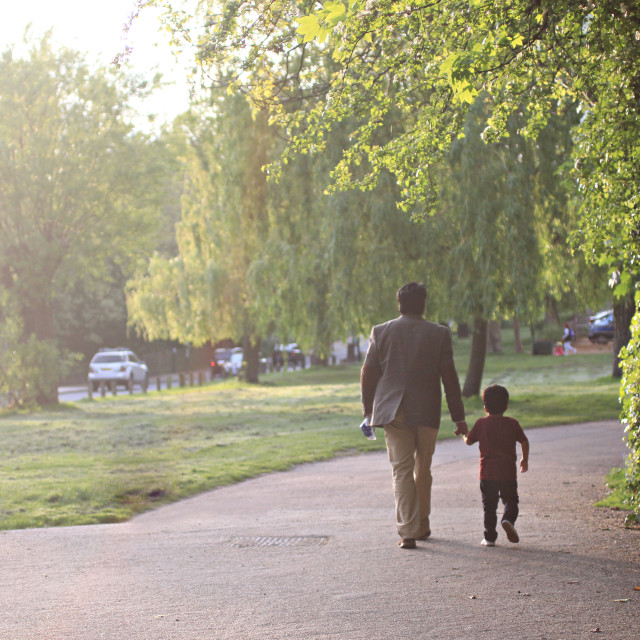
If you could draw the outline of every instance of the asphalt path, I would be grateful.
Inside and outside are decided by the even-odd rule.
[[[76,639],[258,640],[359,639],[507,640],[638,639],[640,626],[640,531],[624,529],[621,514],[597,509],[592,504],[603,492],[603,477],[611,466],[622,464],[625,453],[621,426],[614,421],[588,424],[531,430],[530,472],[520,475],[521,513],[518,526],[522,542],[513,545],[500,535],[496,548],[481,547],[482,515],[477,476],[478,449],[454,440],[438,443],[434,464],[432,538],[411,551],[397,548],[389,463],[382,452],[349,456],[266,475],[154,510],[123,524],[0,532],[0,640]]]

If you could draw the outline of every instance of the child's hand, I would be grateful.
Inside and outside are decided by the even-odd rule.
[[[520,469],[522,473],[527,472],[528,470],[528,461],[523,459],[520,463]]]
[[[454,432],[454,435],[460,435],[465,436],[469,433],[468,427],[466,421],[455,422],[457,428]]]

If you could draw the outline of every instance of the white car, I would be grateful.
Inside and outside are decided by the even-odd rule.
[[[130,390],[136,385],[140,385],[143,391],[147,391],[148,383],[148,366],[138,358],[134,352],[125,348],[116,348],[114,349],[102,349],[94,355],[89,366],[88,383],[95,392],[103,382],[107,387],[112,383],[124,386]]]
[[[243,351],[241,347],[237,347],[232,349],[228,360],[223,363],[224,370],[226,376],[237,376],[240,372],[242,368],[243,364]]]

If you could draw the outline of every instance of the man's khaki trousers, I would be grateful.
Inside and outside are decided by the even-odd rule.
[[[431,501],[431,489],[432,483],[431,464],[438,433],[437,429],[425,426],[413,427],[404,424],[402,405],[394,420],[384,427],[387,450],[392,469],[398,534],[402,538],[417,538],[431,534],[429,520]]]

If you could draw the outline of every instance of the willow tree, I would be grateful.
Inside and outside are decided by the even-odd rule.
[[[251,277],[262,311],[269,317],[276,334],[293,336],[305,349],[312,349],[316,355],[326,358],[334,341],[368,333],[372,323],[384,321],[396,313],[395,291],[406,281],[424,280],[430,291],[430,311],[435,314],[441,309],[440,282],[434,260],[435,245],[425,225],[416,225],[394,205],[398,196],[396,182],[387,174],[372,191],[351,190],[328,194],[326,188],[333,162],[347,143],[338,129],[329,137],[324,154],[307,154],[294,158],[283,168],[279,181],[270,183],[270,224],[261,261],[253,266]]]
[[[482,138],[495,141],[508,134],[507,122],[513,113],[523,111],[522,131],[534,139],[544,127],[550,114],[571,108],[577,102],[585,104],[579,84],[572,90],[573,77],[585,70],[573,63],[572,48],[578,35],[581,57],[599,47],[606,54],[607,43],[598,41],[610,25],[607,10],[574,2],[510,2],[497,5],[482,0],[427,2],[327,2],[322,4],[277,0],[273,2],[210,0],[200,3],[193,18],[181,11],[181,1],[158,0],[167,10],[167,19],[177,38],[195,47],[202,70],[223,66],[234,71],[229,87],[270,110],[271,117],[290,137],[282,161],[273,163],[270,170],[276,173],[298,152],[325,153],[337,127],[348,141],[333,163],[333,189],[357,187],[367,190],[390,174],[397,185],[397,202],[415,218],[432,214],[439,208],[438,175],[476,97],[483,91],[491,114]],[[191,37],[195,24],[200,25],[197,40]],[[633,34],[626,26],[622,38]],[[596,54],[590,71],[599,64]]]
[[[441,210],[428,225],[436,227],[444,247],[441,271],[451,292],[452,310],[456,317],[471,318],[473,322],[472,349],[463,391],[464,396],[479,395],[487,348],[487,326],[490,319],[517,316],[528,320],[541,309],[540,283],[541,263],[539,240],[533,215],[535,162],[533,150],[520,136],[513,135],[488,145],[480,138],[489,116],[487,101],[479,97],[468,115],[463,136],[452,145],[445,174],[441,179]],[[515,117],[511,125],[515,128]]]
[[[352,141],[335,173],[339,186],[353,182],[352,168],[366,159],[371,172],[361,184],[371,184],[384,169],[393,173],[401,186],[401,201],[408,207],[418,206],[426,215],[437,210],[437,188],[433,175],[464,122],[469,106],[483,90],[494,103],[486,137],[496,139],[505,131],[508,116],[521,107],[528,112],[525,134],[535,136],[551,113],[576,100],[581,105],[583,117],[578,128],[574,153],[575,178],[581,189],[580,220],[574,241],[594,260],[620,271],[619,296],[632,290],[640,247],[640,209],[638,199],[640,176],[640,48],[636,37],[640,27],[640,5],[616,0],[510,0],[498,3],[488,0],[397,0],[326,2],[319,6],[283,0],[270,2],[213,0],[203,3],[206,28],[199,43],[202,61],[238,60],[238,85],[269,105],[274,117],[286,122],[291,118],[280,101],[280,87],[294,83],[300,100],[321,95],[325,98],[309,111],[308,125],[289,147],[291,153],[318,145],[335,123],[353,117]],[[321,43],[337,65],[330,77],[318,79],[308,67],[283,66],[280,61],[307,43]],[[384,145],[372,145],[372,137],[391,107],[403,109],[406,122]],[[634,333],[624,367],[630,382],[640,366],[637,356],[640,335]],[[640,434],[640,418],[628,402],[625,416],[631,436]],[[184,17],[173,0],[158,0],[174,19]],[[250,84],[243,73],[254,67],[263,70]],[[634,459],[629,472],[640,483],[640,467]],[[401,86],[400,92],[388,93],[390,77]],[[622,383],[623,396],[628,397],[632,386]],[[640,510],[640,496],[634,505]]]
[[[268,162],[271,137],[264,114],[253,118],[245,100],[227,96],[217,99],[207,115],[184,117],[181,122],[189,142],[186,158],[186,175],[181,220],[176,227],[177,256],[172,258],[156,254],[129,283],[127,295],[130,323],[150,339],[167,338],[199,345],[228,338],[243,342],[246,364],[244,375],[249,382],[257,382],[260,339],[257,322],[258,315],[256,299],[250,289],[247,275],[255,261],[259,260],[268,225],[266,180],[262,168]]]

